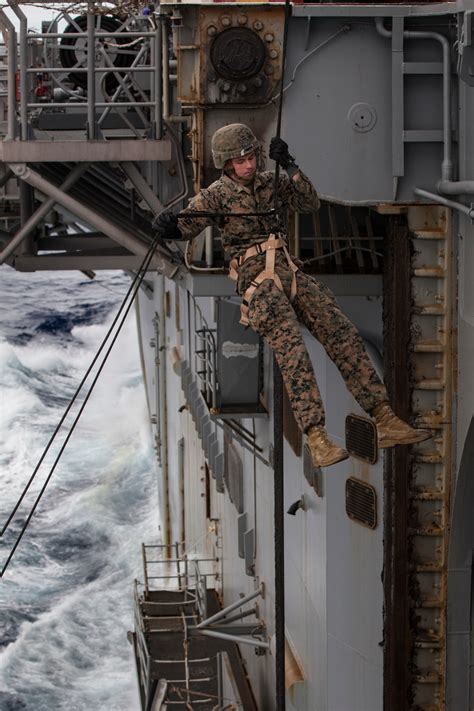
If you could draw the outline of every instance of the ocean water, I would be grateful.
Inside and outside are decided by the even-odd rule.
[[[139,707],[132,650],[125,635],[133,626],[133,579],[141,576],[141,541],[156,542],[158,537],[156,473],[148,427],[145,395],[140,369],[133,308],[105,369],[0,586],[0,711],[138,711]],[[8,267],[0,268],[0,525],[6,520],[63,411],[97,349],[130,283],[122,273],[100,273],[94,282],[79,273],[18,274]],[[1,540],[0,561],[3,565],[14,534],[24,520],[58,450],[57,444],[43,465],[38,480],[23,505],[10,532]]]

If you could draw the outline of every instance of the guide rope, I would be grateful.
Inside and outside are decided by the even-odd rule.
[[[283,382],[281,373],[275,355],[273,361],[274,436],[274,534],[275,598],[275,626],[276,648],[275,673],[276,681],[275,691],[276,707],[279,711],[286,711],[285,662],[285,583],[284,516],[284,458],[283,435]],[[282,117],[284,77],[286,59],[289,21],[291,12],[290,0],[285,0],[285,11],[280,92],[276,136],[280,139]],[[277,208],[277,192],[279,181],[279,165],[277,161],[275,170],[274,191],[274,207]]]
[[[54,431],[31,476],[1,532],[0,537],[5,533],[36,476],[44,460],[60,429],[104,348],[118,322],[117,329],[93,379],[76,416],[29,514],[20,531],[0,572],[0,578],[2,578],[9,565],[45,491],[91,395],[108,358],[123,326],[156,250],[159,244],[159,238],[155,237],[138,270],[106,335]]]

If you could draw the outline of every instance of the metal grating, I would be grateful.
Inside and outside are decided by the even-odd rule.
[[[346,482],[345,494],[346,512],[349,518],[358,523],[371,529],[375,529],[377,525],[377,504],[376,491],[374,487],[354,477],[350,477]]]
[[[353,414],[346,416],[345,428],[346,444],[347,451],[353,456],[361,460],[370,464],[375,464],[378,458],[377,431],[374,421],[368,418]]]

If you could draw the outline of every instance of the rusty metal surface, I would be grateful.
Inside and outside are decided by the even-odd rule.
[[[413,641],[409,623],[409,555],[407,534],[409,525],[409,483],[413,462],[407,447],[397,447],[386,451],[384,517],[385,522],[384,547],[384,711],[404,711],[410,708],[408,695],[411,681],[411,660],[413,648]],[[402,215],[400,218],[392,218],[391,229],[384,256],[385,269],[384,290],[384,324],[385,377],[393,408],[399,417],[408,418],[410,412],[411,390],[407,361],[410,339],[410,246],[408,228]]]

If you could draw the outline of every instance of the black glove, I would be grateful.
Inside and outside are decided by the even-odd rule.
[[[291,156],[288,150],[288,144],[280,138],[275,137],[270,140],[269,154],[270,158],[278,163],[285,170],[291,166],[295,166],[295,160],[293,156]]]
[[[158,236],[164,240],[179,240],[184,239],[178,225],[178,217],[173,213],[161,213],[155,221],[153,226]]]

